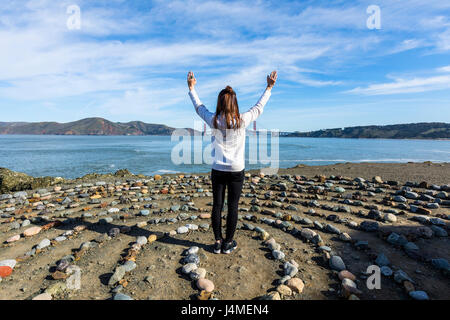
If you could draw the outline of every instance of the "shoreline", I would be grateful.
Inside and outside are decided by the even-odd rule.
[[[425,181],[429,184],[445,185],[450,184],[450,162],[428,162],[386,163],[363,163],[349,162],[324,165],[313,165],[297,164],[296,166],[288,168],[280,168],[277,173],[279,176],[284,175],[300,175],[312,178],[320,175],[329,176],[338,176],[355,178],[359,177],[369,180],[376,176],[380,176],[385,181],[389,180],[404,183],[408,181],[421,182]],[[147,175],[136,173],[129,169],[119,169],[114,172],[106,173],[99,173],[93,172],[71,179],[54,176],[33,176],[20,172],[16,172],[6,168],[0,168],[0,193],[20,191],[46,187],[61,184],[67,184],[90,181],[96,179],[102,179],[106,180],[115,179],[143,179],[152,178],[156,175],[171,177],[183,175],[194,175],[201,176],[208,175],[211,171],[188,173],[190,172],[163,173],[151,175]],[[245,173],[255,174],[259,174],[260,169],[249,169]]]
[[[136,135],[129,134],[123,135],[108,135],[86,134],[35,134],[9,133],[5,134],[0,132],[0,137],[5,136],[50,136],[59,137],[63,136],[78,137],[150,137],[154,136],[167,137],[171,136],[171,134],[164,135],[158,134]],[[301,137],[284,135],[280,135],[279,138],[291,138],[314,139],[336,139],[341,140],[345,139],[356,140],[388,140],[397,141],[401,140],[412,141],[450,141],[450,138],[378,138],[348,137]],[[179,129],[185,129],[183,128],[176,128]],[[194,136],[193,134],[188,136]]]

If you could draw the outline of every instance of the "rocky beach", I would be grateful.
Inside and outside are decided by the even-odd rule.
[[[371,300],[427,300],[450,299],[450,248],[448,239],[450,212],[450,163],[420,163],[346,163],[323,166],[300,165],[287,169],[280,169],[277,175],[264,175],[257,171],[247,171],[239,209],[239,220],[235,238],[239,247],[230,255],[214,254],[211,245],[213,241],[210,219],[212,201],[211,182],[208,174],[136,175],[127,170],[120,170],[113,174],[90,174],[77,179],[50,177],[37,178],[0,168],[0,299],[39,300],[98,300],[213,299],[324,300],[328,299]],[[369,266],[376,266],[380,272],[380,289],[370,289],[367,284],[372,276]]]

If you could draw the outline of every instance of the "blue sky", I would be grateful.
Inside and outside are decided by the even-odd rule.
[[[54,121],[65,122],[96,116],[123,122],[137,120],[179,127],[192,127],[195,114],[187,94],[186,73],[193,70],[198,80],[197,91],[207,107],[214,109],[218,92],[228,84],[237,92],[241,112],[252,106],[265,88],[265,76],[274,69],[278,69],[279,79],[264,113],[258,121],[259,128],[303,131],[359,125],[386,124],[435,121],[450,122],[450,2],[446,0],[296,1],[192,1],[46,0],[0,2],[0,121]],[[81,10],[81,27],[78,31],[67,28],[67,7],[76,4]],[[370,4],[380,6],[381,29],[368,29],[366,22],[370,15],[365,11]]]

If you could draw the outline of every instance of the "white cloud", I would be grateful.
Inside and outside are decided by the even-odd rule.
[[[450,72],[450,64],[449,66],[445,66],[437,69],[437,71],[442,72]]]
[[[415,93],[431,91],[441,90],[450,88],[450,75],[434,75],[436,76],[424,77],[419,77],[408,79],[396,78],[394,82],[378,84],[372,84],[365,88],[358,87],[346,92],[351,93],[367,95],[389,95],[394,94]]]

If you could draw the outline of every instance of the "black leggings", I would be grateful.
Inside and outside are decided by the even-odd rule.
[[[229,242],[233,240],[238,218],[238,204],[241,193],[244,180],[244,170],[237,172],[232,172],[220,171],[212,169],[211,175],[213,194],[212,224],[215,240],[222,240],[221,220],[221,212],[223,208],[225,195],[225,189],[228,188],[228,195],[227,199],[228,207],[226,234],[225,242]]]

